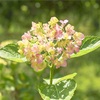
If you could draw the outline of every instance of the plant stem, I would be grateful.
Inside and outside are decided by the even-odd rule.
[[[52,85],[53,77],[53,66],[51,66],[50,71],[50,85]]]

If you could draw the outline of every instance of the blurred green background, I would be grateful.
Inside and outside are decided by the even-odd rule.
[[[59,19],[68,19],[70,24],[74,25],[75,26],[75,30],[79,31],[83,33],[87,36],[89,35],[100,36],[100,0],[0,0],[0,45],[1,47],[9,43],[12,43],[12,41],[17,41],[21,39],[22,34],[30,29],[32,21],[37,22],[41,21],[42,22],[47,22],[52,16],[56,16]],[[37,88],[36,83],[39,79],[42,80],[42,77],[48,78],[49,77],[48,73],[49,69],[45,69],[42,73],[35,73],[31,67],[27,64],[23,63],[17,63],[6,60],[0,58],[0,100],[42,100],[38,93],[35,89]],[[60,77],[70,73],[77,72],[78,74],[75,79],[78,85],[77,89],[74,96],[73,96],[72,100],[100,100],[100,48],[93,52],[81,57],[72,59],[68,62],[68,66],[65,68],[61,68],[56,70],[55,73],[55,77]]]

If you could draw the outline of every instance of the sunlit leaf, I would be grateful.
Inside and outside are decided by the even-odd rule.
[[[72,97],[77,86],[76,82],[72,79],[67,79],[69,80],[64,80],[57,83],[58,84],[48,85],[47,83],[43,83],[39,88],[39,92],[43,100],[70,100]]]
[[[75,54],[72,55],[71,58],[82,56],[91,52],[95,50],[100,47],[100,37],[92,36],[88,36],[90,37],[86,37],[83,41],[82,45],[79,52]]]
[[[22,57],[18,52],[18,45],[16,44],[9,44],[4,47],[0,49],[0,57],[3,58],[14,61],[19,62],[25,62],[26,61],[25,57]]]
[[[51,83],[56,84],[59,82],[65,80],[72,79],[78,74],[76,73],[72,73],[74,74],[70,74],[60,78],[53,79],[53,82]],[[44,79],[44,81],[48,84],[50,84],[50,80],[48,79]]]

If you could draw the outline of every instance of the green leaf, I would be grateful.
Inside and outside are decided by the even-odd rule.
[[[16,44],[7,44],[9,45],[4,46],[6,47],[0,48],[0,57],[3,58],[14,61],[19,62],[25,62],[26,60],[26,58],[21,56],[18,52],[18,45]]]
[[[91,52],[95,50],[100,47],[100,37],[92,36],[88,36],[90,37],[86,37],[83,41],[82,45],[79,52],[75,54],[73,54],[72,53],[71,58],[82,56]]]
[[[56,84],[50,85],[46,83],[44,83],[40,86],[38,90],[39,90],[39,94],[40,94],[43,100],[70,100],[72,97],[77,86],[76,82],[72,79],[67,79],[69,80],[64,80],[59,82]]]
[[[76,73],[72,73],[74,74],[70,74],[60,78],[53,79],[53,83],[51,84],[56,84],[61,81],[65,80],[72,79],[78,74]],[[44,79],[44,81],[48,84],[50,84],[50,80],[48,79]]]

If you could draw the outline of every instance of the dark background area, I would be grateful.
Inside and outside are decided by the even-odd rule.
[[[1,46],[3,46],[16,40],[17,41],[21,39],[22,34],[30,29],[32,21],[37,22],[47,22],[52,16],[56,16],[59,19],[68,19],[70,24],[74,25],[75,26],[75,30],[79,31],[85,34],[85,36],[93,35],[94,36],[100,36],[100,0],[0,0],[0,41]],[[44,70],[43,74],[39,73],[38,72],[38,76],[29,65],[22,63],[17,63],[5,60],[0,58],[0,95],[1,99],[0,100],[42,100],[39,95],[37,91],[35,90],[36,88],[35,83],[39,76],[42,80],[42,77],[48,77],[48,69]],[[68,62],[68,66],[65,68],[56,69],[55,74],[56,77],[60,77],[70,73],[77,72],[76,81],[78,85],[77,89],[74,96],[73,96],[72,100],[100,100],[100,48],[95,51],[84,56],[77,58],[72,59]]]

